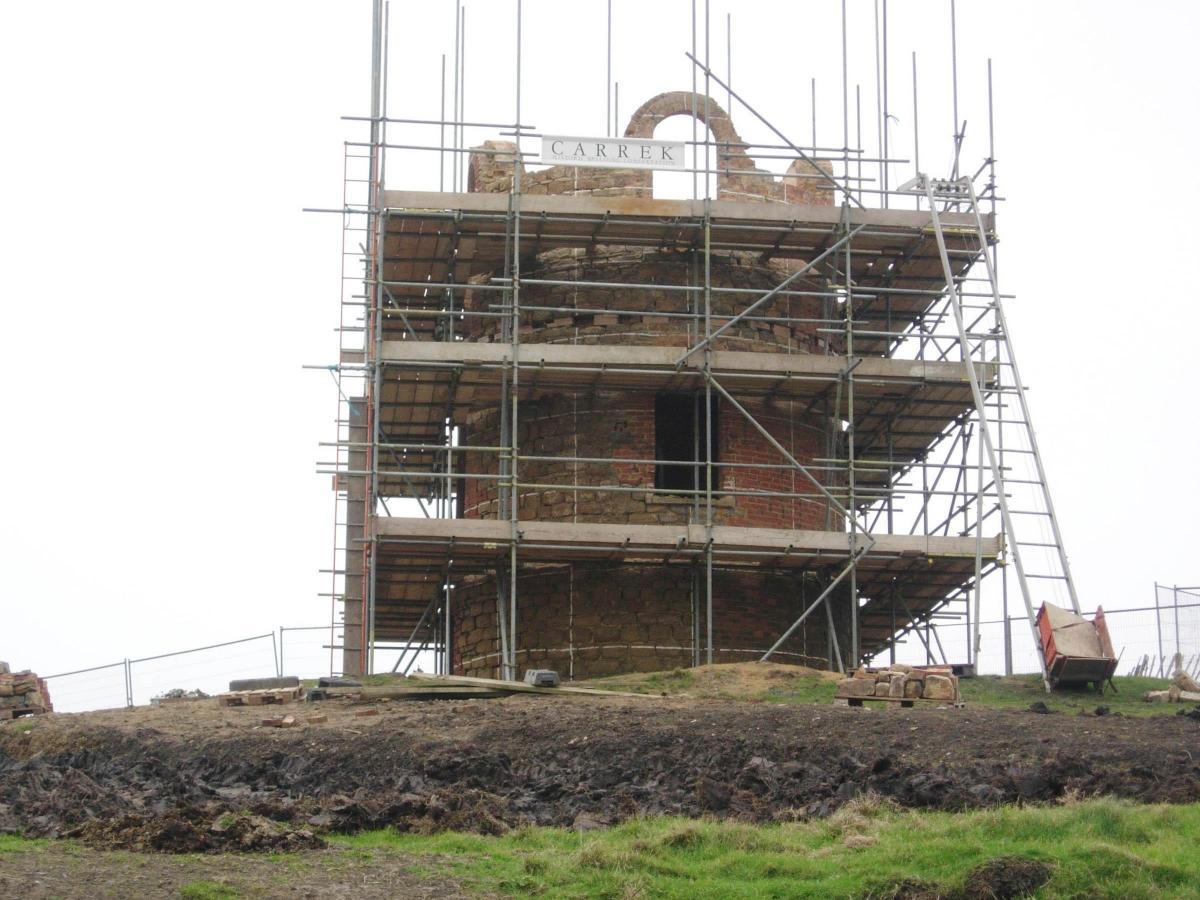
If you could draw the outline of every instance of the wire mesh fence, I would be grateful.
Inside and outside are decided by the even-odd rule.
[[[130,660],[130,696],[135,705],[148,703],[152,698],[174,689],[197,690],[212,694],[228,690],[228,683],[234,679],[278,675],[278,656],[276,636],[274,632],[207,646]]]
[[[333,629],[328,625],[316,626],[279,627],[280,673],[305,678],[313,678],[336,673],[341,666],[340,651],[342,640],[341,626]]]
[[[1118,674],[1170,678],[1178,669],[1200,678],[1200,588],[1156,585],[1154,605],[1104,610],[1114,650],[1119,657]],[[1009,615],[1006,640],[1004,619],[986,619],[979,624],[980,650],[976,661],[976,671],[983,674],[1030,673],[1040,670],[1039,650],[1026,616]],[[898,660],[909,662],[964,662],[969,659],[970,627],[966,620],[935,622],[932,627],[915,631],[907,636],[897,654]],[[1086,617],[1091,619],[1091,611],[1085,611]]]
[[[199,690],[210,695],[228,690],[230,680],[286,674],[309,679],[338,672],[342,629],[326,625],[289,627],[232,641],[139,658],[131,658],[45,677],[57,712],[77,712],[144,704],[172,689]],[[1118,673],[1168,678],[1180,669],[1200,679],[1200,588],[1155,585],[1154,605],[1105,611],[1114,647],[1121,660]],[[975,666],[978,673],[1035,672],[1039,669],[1038,652],[1025,617],[1009,616],[1005,640],[1005,620],[986,620],[980,623],[981,649]],[[911,662],[966,661],[970,630],[965,621],[941,621],[933,627],[914,630],[897,649],[898,659]],[[374,661],[374,671],[389,671],[401,650],[397,647],[378,645]],[[420,654],[414,667],[432,671],[432,654]]]
[[[46,676],[55,711],[78,712],[145,704],[173,689],[198,690],[210,695],[226,691],[231,680],[288,674],[309,678],[331,673],[330,647],[334,646],[329,626],[282,628],[276,631],[209,645],[137,658],[127,658],[112,663]]]
[[[79,712],[91,710],[123,707],[130,704],[128,692],[128,659],[112,663],[44,677],[56,712]]]
[[[1140,674],[1169,678],[1179,670],[1200,678],[1200,587],[1185,587],[1161,585],[1155,583],[1155,607],[1146,609],[1141,631],[1142,637],[1130,665],[1130,671]]]

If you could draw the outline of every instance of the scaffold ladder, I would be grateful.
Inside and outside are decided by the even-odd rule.
[[[1032,420],[1026,394],[1014,354],[996,276],[994,245],[986,232],[972,180],[967,177],[942,180],[919,175],[905,187],[927,199],[962,358],[965,363],[974,402],[982,446],[993,481],[1008,553],[1017,577],[1047,691],[1051,688],[1036,621],[1035,607],[1040,599],[1059,599],[1034,585],[1064,589],[1072,609],[1079,615],[1080,607]],[[968,209],[975,227],[954,229],[953,236],[962,240],[972,260],[956,275],[938,207]],[[977,317],[968,324],[964,316],[963,290],[967,274],[979,260],[984,264],[987,299]],[[1006,456],[1025,456],[1029,478],[1009,477]],[[1030,539],[1030,519],[1039,519],[1047,525],[1036,532],[1041,540]],[[980,374],[993,366],[996,372],[994,385],[981,383]],[[972,637],[975,656],[980,649],[978,612]],[[1036,557],[1045,571],[1031,571],[1028,564]],[[1015,417],[1004,417],[1005,409],[1013,410]],[[979,591],[978,571],[974,590]],[[982,529],[982,515],[975,528]]]

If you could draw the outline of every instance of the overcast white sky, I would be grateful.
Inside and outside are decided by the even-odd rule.
[[[363,134],[338,117],[368,112],[369,2],[108,2],[0,3],[0,473],[0,658],[44,673],[329,620],[328,579],[332,533],[330,479],[313,473],[333,430],[335,398],[328,375],[301,367],[335,360],[340,220],[300,210],[341,205],[342,142]],[[1195,522],[1200,499],[1195,348],[1200,320],[1191,274],[1198,189],[1196,160],[1200,13],[1194,3],[960,2],[958,16],[961,117],[968,119],[967,170],[986,154],[985,60],[994,58],[998,176],[1008,203],[1000,213],[1002,287],[1016,294],[1009,316],[1083,605],[1120,607],[1152,602],[1152,582],[1200,583]],[[841,143],[840,3],[742,2],[711,4],[713,64],[725,71],[725,12],[733,10],[733,86],[798,143],[810,139],[810,77],[817,77],[818,140]],[[523,121],[545,132],[600,134],[605,124],[604,1],[524,3]],[[913,140],[910,51],[918,51],[922,168],[945,173],[951,148],[949,2],[890,2],[892,141],[907,154]],[[663,90],[689,88],[690,2],[614,0],[614,78],[620,82],[621,126],[638,103]],[[454,0],[392,1],[390,114],[433,117],[438,112],[441,53],[453,54]],[[514,2],[468,0],[465,104],[468,118],[514,120]],[[851,0],[850,81],[862,84],[867,146],[874,146],[873,2]],[[392,156],[389,187],[437,188],[432,160]],[[767,137],[747,113],[734,109],[735,124],[750,140]],[[395,132],[390,139],[432,142],[437,135]]]

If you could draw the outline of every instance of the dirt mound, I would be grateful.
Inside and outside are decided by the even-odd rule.
[[[1045,864],[1036,860],[1020,857],[996,857],[970,871],[960,895],[965,900],[1013,900],[1031,895],[1051,878],[1052,870]]]
[[[0,831],[52,836],[75,832],[99,844],[169,850],[308,846],[306,833],[391,827],[419,832],[459,829],[495,834],[527,824],[593,829],[638,815],[716,816],[761,822],[830,815],[858,796],[874,793],[901,807],[961,810],[1014,802],[1051,801],[1069,792],[1085,796],[1106,794],[1153,802],[1200,801],[1200,754],[1195,754],[1196,724],[1185,717],[1041,716],[1014,710],[881,710],[669,698],[511,698],[500,700],[378,704],[380,714],[358,719],[353,706],[322,703],[318,723],[287,729],[261,728],[261,712],[201,706],[42,718],[28,734],[0,726]]]
[[[883,900],[1011,900],[1031,896],[1052,878],[1052,870],[1044,863],[1023,857],[1009,856],[992,859],[971,870],[961,888],[945,888],[937,883],[915,878],[903,879],[870,894]]]
[[[881,900],[945,900],[948,896],[939,886],[933,883],[914,878],[902,880],[870,894],[871,897],[877,897]]]
[[[761,699],[774,693],[794,692],[800,686],[816,686],[824,683],[835,684],[841,677],[838,673],[801,666],[775,663],[746,662],[718,664],[648,673],[633,673],[581,682],[583,686],[693,698]]]
[[[325,842],[310,830],[297,828],[256,815],[225,813],[212,821],[207,821],[195,810],[185,810],[161,815],[125,815],[115,819],[91,819],[81,826],[66,832],[62,836],[77,838],[89,846],[100,849],[118,849],[146,852],[190,853],[209,852],[290,852],[325,847]]]

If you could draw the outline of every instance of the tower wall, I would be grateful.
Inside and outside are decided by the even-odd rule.
[[[703,500],[687,493],[656,493],[656,402],[695,402],[704,395],[701,379],[680,379],[657,390],[522,391],[517,438],[521,455],[631,460],[627,462],[521,461],[520,482],[544,486],[524,489],[519,498],[519,519],[584,523],[677,524],[706,521]],[[635,565],[577,562],[559,565],[521,565],[517,580],[517,667],[551,667],[572,678],[691,665],[704,645],[707,598],[701,565]],[[640,285],[636,288],[525,284],[521,287],[521,343],[621,344],[688,348],[701,336],[694,315],[704,307],[700,286],[705,285],[704,256],[698,251],[670,252],[651,247],[601,246],[587,250],[549,250],[522,259],[522,279]],[[841,528],[815,487],[774,449],[747,417],[730,404],[715,399],[713,524],[792,529]],[[715,568],[712,581],[714,660],[745,661],[762,655],[820,592],[821,574],[783,574]],[[827,339],[812,320],[830,315],[817,298],[780,295],[716,338],[713,349],[787,354],[828,352]],[[460,578],[453,593],[453,670],[463,674],[498,675],[500,646],[497,584],[493,575]],[[710,312],[719,321],[740,311],[795,270],[780,262],[726,249],[709,256]],[[757,171],[741,149],[722,149],[718,165],[732,171],[718,178],[718,198],[758,202],[831,203],[813,166],[798,162],[780,180],[736,173]],[[738,401],[790,453],[806,465],[827,452],[830,420],[821,409],[781,400],[745,397]],[[521,175],[521,193],[651,196],[650,172],[559,167]],[[512,146],[491,141],[471,159],[471,190],[509,192],[514,175]],[[781,648],[779,660],[824,666],[830,654],[826,617],[816,615]],[[676,93],[658,96],[635,113],[626,136],[649,137],[661,119],[692,111],[693,95]],[[467,477],[461,514],[469,518],[497,518],[501,512],[497,479]],[[462,445],[495,447],[502,443],[500,410],[481,406],[459,428]],[[467,341],[506,342],[499,317],[468,317]],[[497,454],[467,451],[464,466],[467,475],[497,476]],[[740,143],[723,111],[709,99],[707,122],[718,139]],[[502,294],[476,289],[464,299],[468,311],[491,311]],[[824,287],[800,278],[791,286],[796,292]],[[576,485],[608,486],[618,490],[575,489]]]

